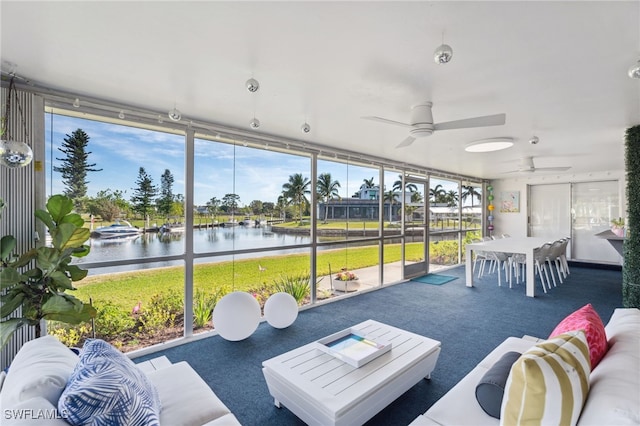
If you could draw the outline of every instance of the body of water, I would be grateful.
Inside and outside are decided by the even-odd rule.
[[[234,226],[236,227],[220,227],[205,229],[195,229],[193,234],[194,242],[194,252],[198,253],[213,252],[221,252],[237,250],[261,248],[276,248],[268,253],[252,253],[235,256],[235,259],[275,255],[289,252],[287,246],[310,243],[310,237],[305,235],[286,234],[270,232],[269,228],[257,227]],[[184,253],[185,233],[179,233],[171,234],[147,233],[132,238],[116,239],[108,239],[92,238],[88,241],[91,248],[88,256],[75,259],[74,263],[79,264],[116,261],[120,260],[179,255]],[[135,269],[145,269],[163,266],[180,265],[182,261],[173,261],[150,264],[131,265],[123,267],[100,268],[98,273],[112,272]],[[231,260],[232,256],[216,256],[215,261]],[[211,258],[195,260],[201,262],[210,262]]]

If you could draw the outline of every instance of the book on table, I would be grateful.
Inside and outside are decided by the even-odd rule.
[[[357,330],[349,328],[321,339],[317,341],[319,349],[357,368],[367,363],[390,350],[392,346],[391,343],[377,338],[372,338],[365,335]]]

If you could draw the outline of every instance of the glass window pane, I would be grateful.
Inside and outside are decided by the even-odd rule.
[[[194,189],[195,210],[194,251],[200,253],[221,252],[306,244],[310,243],[309,218],[309,207],[311,184],[309,179],[310,161],[308,157],[197,138],[195,142]]]

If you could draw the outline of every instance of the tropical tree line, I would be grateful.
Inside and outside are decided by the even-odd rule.
[[[95,197],[87,197],[88,174],[103,171],[94,164],[89,162],[91,152],[87,150],[90,138],[82,129],[78,129],[65,137],[59,151],[65,155],[58,159],[60,165],[54,167],[54,171],[61,173],[65,189],[63,194],[74,200],[76,210],[98,216],[107,221],[112,221],[122,217],[138,217],[148,220],[153,217],[171,218],[175,219],[184,217],[184,195],[173,193],[174,176],[167,168],[160,177],[160,185],[155,185],[152,176],[148,174],[144,167],[139,168],[137,178],[130,197],[126,200],[126,191],[109,189],[98,192]],[[300,225],[304,216],[308,216],[312,181],[301,173],[296,173],[289,176],[288,181],[282,185],[282,191],[275,202],[255,200],[244,206],[240,206],[241,200],[239,194],[227,193],[222,198],[212,197],[204,206],[196,208],[196,214],[202,216],[206,215],[215,218],[219,215],[276,215],[283,219],[297,219]],[[481,194],[477,187],[463,185],[461,194],[453,190],[446,191],[440,183],[429,189],[429,201],[436,203],[444,203],[451,207],[457,207],[460,199],[464,202],[467,198],[471,198],[472,207],[476,197],[480,202]],[[340,199],[339,191],[342,183],[333,179],[330,173],[323,173],[318,176],[315,187],[319,201],[325,205],[325,223],[330,201]],[[388,202],[391,214],[394,204],[398,203],[403,187],[403,178],[400,174],[390,190],[382,192],[383,201]],[[415,183],[405,182],[404,191],[411,194],[411,204],[419,204],[424,200]],[[360,189],[375,188],[374,177],[364,179]],[[353,197],[360,196],[357,191]],[[406,211],[410,216],[413,211]],[[406,206],[410,209],[415,206]]]

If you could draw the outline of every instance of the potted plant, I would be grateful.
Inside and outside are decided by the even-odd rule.
[[[624,234],[625,226],[625,222],[624,218],[620,217],[619,218],[611,220],[611,231],[616,235],[623,238]]]
[[[83,228],[84,222],[80,215],[72,213],[73,203],[71,199],[62,195],[54,195],[47,201],[46,210],[36,210],[35,216],[47,226],[52,239],[52,246],[34,248],[19,256],[13,255],[17,240],[11,235],[0,238],[0,288],[5,293],[1,296],[0,319],[1,317],[0,347],[4,346],[16,330],[25,325],[35,326],[36,338],[41,336],[40,320],[53,320],[74,324],[88,321],[96,316],[96,310],[65,291],[74,289],[72,282],[79,281],[87,275],[87,271],[71,264],[72,257],[86,256],[89,252],[89,247],[84,244],[90,236],[90,230]],[[7,318],[19,308],[22,308],[19,317]]]

